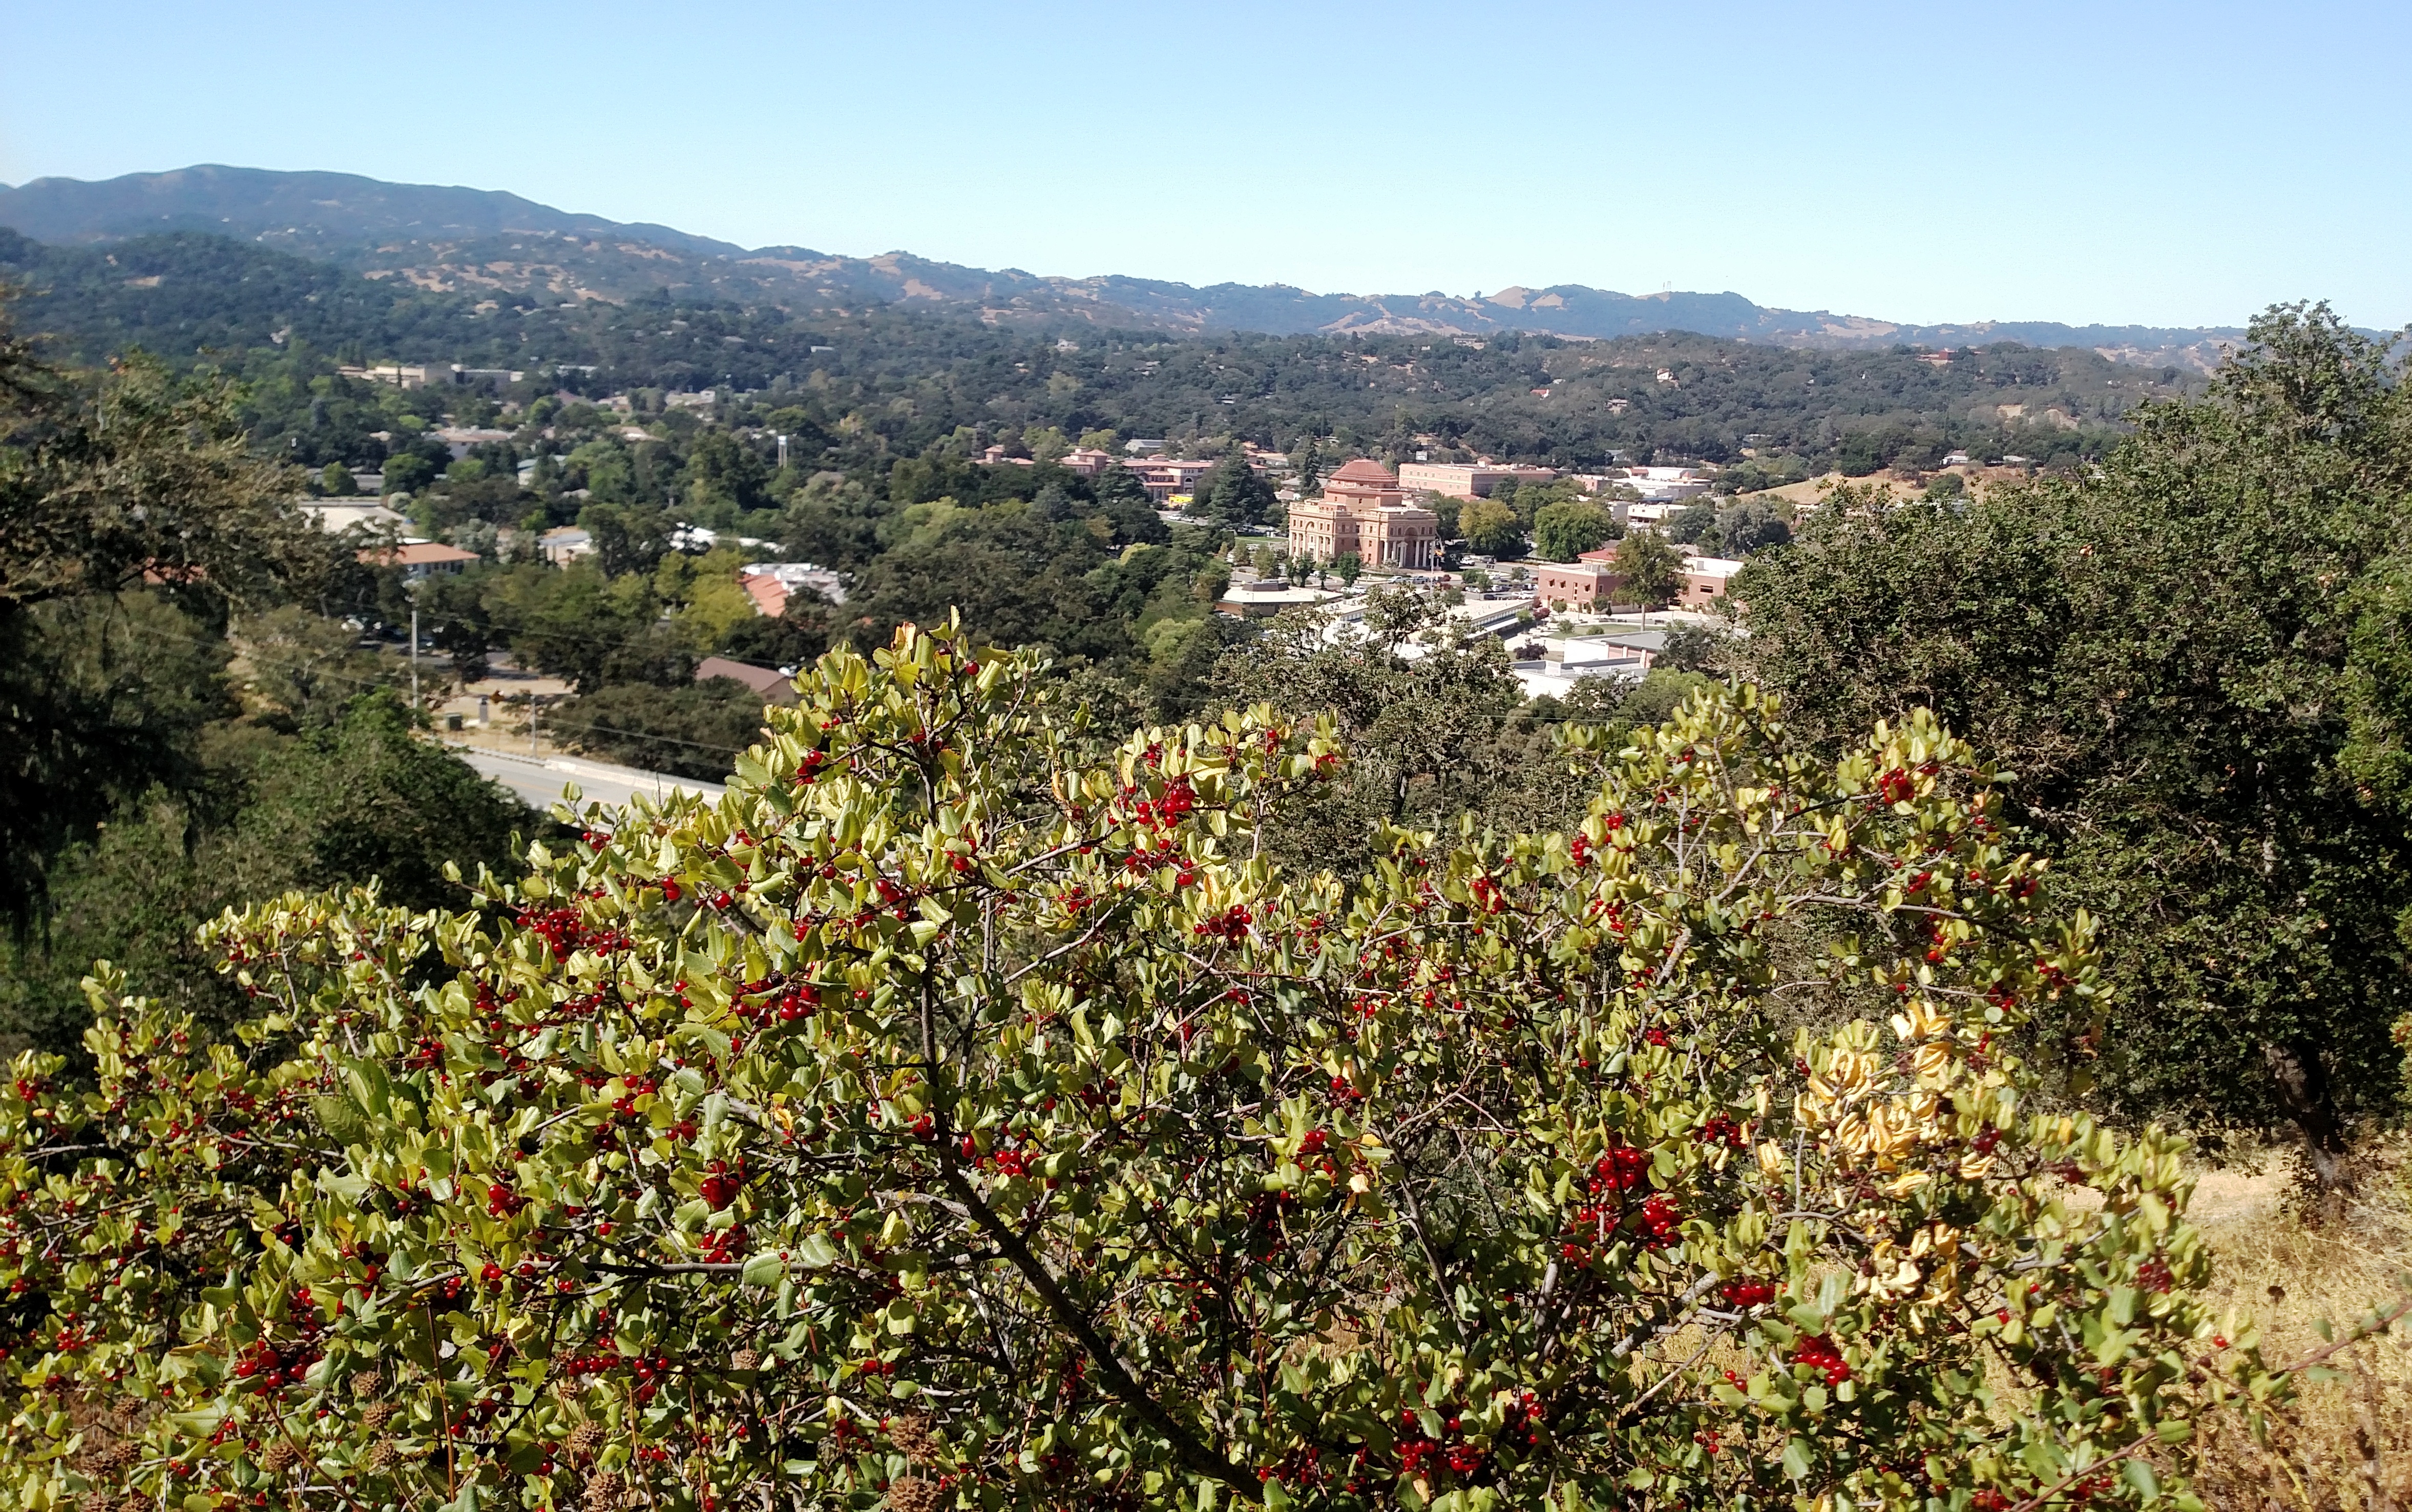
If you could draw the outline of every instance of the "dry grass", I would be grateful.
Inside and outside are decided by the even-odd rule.
[[[2290,1363],[2322,1348],[2321,1319],[2342,1333],[2374,1309],[2399,1298],[2397,1280],[2412,1270],[2412,1148],[2400,1143],[2376,1152],[2357,1205],[2342,1224],[2311,1227],[2287,1208],[2284,1160],[2272,1158],[2260,1172],[2214,1171],[2203,1177],[2192,1212],[2219,1259],[2211,1301],[2260,1318],[2264,1358],[2273,1365]],[[2260,1512],[2412,1508],[2412,1318],[2387,1332],[2350,1345],[2330,1360],[2340,1379],[2302,1383],[2296,1401],[2255,1431],[2241,1413],[2209,1424],[2197,1491],[2212,1509]]]

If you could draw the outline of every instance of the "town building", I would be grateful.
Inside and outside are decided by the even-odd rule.
[[[774,618],[781,616],[790,598],[801,590],[816,593],[832,604],[845,603],[846,592],[840,574],[808,562],[795,563],[747,563],[739,571],[739,583],[754,600],[759,613]]]
[[[1521,486],[1550,481],[1557,476],[1555,469],[1523,464],[1473,463],[1441,463],[1419,462],[1402,464],[1397,475],[1402,488],[1409,492],[1430,492],[1463,500],[1489,497],[1500,483],[1512,480]]]
[[[1210,461],[1170,459],[1158,455],[1125,463],[1138,477],[1153,502],[1161,506],[1176,496],[1185,497],[1193,494],[1197,481],[1212,470],[1216,463]]]
[[[1094,477],[1106,467],[1121,465],[1121,461],[1104,450],[1077,448],[1059,460],[1059,464],[1066,470],[1083,477]]]
[[[322,531],[331,535],[340,535],[356,527],[371,535],[401,532],[411,523],[406,517],[373,499],[302,501],[296,506],[306,517],[314,520]]]
[[[1217,613],[1243,619],[1269,618],[1287,609],[1317,607],[1343,597],[1342,592],[1292,584],[1279,578],[1252,582],[1232,584],[1213,607]]]
[[[1634,489],[1644,502],[1657,504],[1679,502],[1709,492],[1712,485],[1708,477],[1696,468],[1674,466],[1636,466],[1627,469],[1626,485]]]
[[[1535,568],[1535,597],[1543,604],[1573,609],[1610,609],[1617,603],[1621,580],[1614,572],[1615,547],[1582,553],[1576,563],[1545,565]],[[1707,609],[1728,595],[1732,577],[1743,566],[1742,561],[1697,555],[1686,558],[1679,570],[1677,591],[1669,608]]]
[[[1408,503],[1399,477],[1371,459],[1358,459],[1342,466],[1325,480],[1321,498],[1300,500],[1288,508],[1290,553],[1324,563],[1352,554],[1367,565],[1424,571],[1437,566],[1439,559],[1438,520],[1433,512]]]
[[[767,703],[791,706],[800,700],[791,676],[772,668],[759,667],[718,656],[704,657],[697,666],[692,678],[699,683],[725,677],[745,685]]]
[[[1618,580],[1609,562],[1581,560],[1572,564],[1551,564],[1534,568],[1534,597],[1542,604],[1570,609],[1587,609],[1610,606]]]
[[[469,386],[496,389],[522,381],[527,374],[520,370],[471,369],[449,363],[404,364],[390,363],[372,366],[340,365],[338,371],[341,376],[391,385],[405,389],[428,387]]]
[[[445,444],[451,457],[456,460],[463,458],[477,446],[508,441],[513,433],[507,430],[447,426],[435,429],[431,434]]]
[[[358,561],[373,565],[399,567],[405,580],[418,581],[436,574],[457,574],[468,564],[478,560],[477,553],[447,545],[423,541],[409,541],[394,547],[364,550],[358,553]]]
[[[1694,555],[1684,562],[1680,574],[1681,584],[1673,608],[1707,609],[1727,595],[1732,577],[1745,565],[1738,560]]]
[[[554,566],[565,567],[577,559],[594,554],[596,549],[590,532],[581,528],[566,526],[546,531],[538,538],[538,552],[544,560]]]
[[[451,368],[443,364],[424,364],[417,365],[385,364],[374,366],[341,365],[338,370],[341,376],[391,385],[406,390],[432,386],[449,385],[451,381]]]

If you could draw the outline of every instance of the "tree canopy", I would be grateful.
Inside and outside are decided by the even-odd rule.
[[[2019,772],[2009,812],[2055,860],[2069,896],[2105,920],[2118,995],[2108,1028],[2060,1026],[2091,1098],[2125,1117],[2174,1116],[2208,1137],[2292,1127],[2325,1185],[2340,1184],[2351,1131],[2401,1110],[2400,1052],[2389,1031],[2411,1006],[2404,929],[2412,900],[2401,767],[2407,530],[2412,440],[2400,367],[2322,308],[2274,310],[2203,401],[2142,410],[2137,433],[2091,475],[1947,501],[1891,505],[1852,492],[1816,511],[1798,548],[1754,560],[1733,589],[1750,632],[1736,664],[1839,749],[1866,720],[1931,707]]]
[[[2029,1109],[2018,1050],[2027,1017],[2099,1004],[2090,922],[2046,920],[2036,863],[2006,842],[1996,773],[1925,715],[1877,729],[1835,762],[1803,754],[1756,695],[1706,692],[1614,761],[1571,832],[1390,831],[1363,876],[1290,874],[1261,844],[1285,798],[1346,771],[1332,730],[1257,710],[1110,743],[1022,658],[908,628],[874,658],[831,652],[715,804],[677,799],[478,881],[478,910],[415,914],[365,891],[290,895],[228,915],[208,935],[259,1015],[216,1043],[101,970],[92,1091],[61,1086],[57,1060],[21,1056],[0,1107],[0,1276],[12,1284],[7,1475],[27,1505],[126,1495],[322,1503],[745,1506],[773,1493],[860,1505],[1031,1506],[1690,1505],[1789,1496],[2003,1506],[2085,1472],[2096,1503],[2140,1503],[2183,1474],[2190,1419],[2223,1390],[2275,1391],[2243,1331],[2215,1335],[2174,1146]]]

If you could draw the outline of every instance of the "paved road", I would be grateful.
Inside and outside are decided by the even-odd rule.
[[[724,794],[726,785],[576,757],[555,756],[542,758],[451,743],[452,752],[478,771],[502,784],[541,813],[564,799],[564,787],[573,784],[580,789],[582,802],[599,802],[610,808],[619,808],[639,793],[657,798],[678,789],[714,799]]]

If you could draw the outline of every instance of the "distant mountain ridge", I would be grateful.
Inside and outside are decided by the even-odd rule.
[[[503,191],[392,183],[350,174],[203,166],[96,182],[48,177],[0,191],[0,224],[41,242],[88,245],[161,230],[196,230],[240,238],[417,286],[500,298],[625,301],[658,289],[838,312],[872,302],[964,312],[993,322],[1066,322],[1201,334],[1226,330],[1274,333],[1419,332],[1472,337],[1519,330],[1599,340],[1674,330],[1771,345],[1809,347],[1956,346],[2010,341],[2037,346],[2088,346],[2118,360],[2210,370],[2242,329],[2081,326],[2031,320],[1921,326],[1858,316],[1763,307],[1734,292],[1626,295],[1577,285],[1506,288],[1488,296],[1317,294],[1286,286],[1192,285],[1116,275],[1076,278],[971,268],[897,253],[857,258],[790,246],[750,249],[662,227],[564,212]]]

